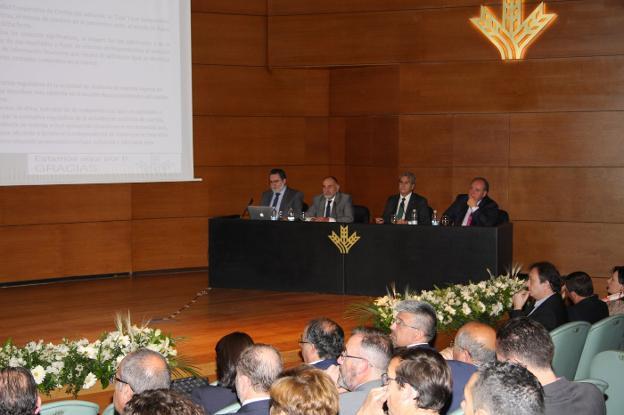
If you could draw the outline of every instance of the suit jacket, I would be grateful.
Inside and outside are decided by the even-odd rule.
[[[577,321],[585,321],[593,324],[609,316],[609,310],[607,304],[603,301],[599,299],[595,294],[586,298],[574,305],[567,308],[568,319],[570,322]]]
[[[381,380],[379,379],[365,383],[361,385],[353,391],[343,393],[339,395],[339,415],[355,415],[363,404],[370,390],[381,386]]]
[[[338,192],[335,196],[334,202],[332,203],[330,217],[336,219],[336,222],[349,223],[353,222],[353,210],[351,196],[344,193]],[[322,193],[321,195],[314,196],[312,204],[306,213],[306,217],[325,217],[325,210],[326,200]]]
[[[297,217],[301,214],[304,196],[302,192],[291,188],[286,185],[286,190],[284,196],[283,194],[282,199],[279,210],[284,212],[285,215],[291,207]],[[273,191],[270,189],[262,193],[261,202],[261,206],[270,206],[274,195]]]
[[[236,413],[238,414],[255,415],[269,415],[270,407],[270,399],[258,401],[243,405]]]
[[[196,403],[203,407],[206,414],[212,414],[237,401],[237,396],[235,392],[228,388],[220,386],[208,385],[194,389],[191,393],[191,399]]]
[[[328,359],[322,360],[311,365],[318,369],[322,370],[326,370],[327,369],[333,365],[337,365],[337,359],[330,358],[332,359]]]
[[[417,215],[418,225],[431,225],[431,218],[427,199],[416,193],[412,193],[409,202],[406,207],[405,212],[405,218],[409,220],[412,210],[416,209]],[[397,212],[401,197],[399,193],[389,197],[386,203],[383,214],[384,223],[391,223],[391,216]]]
[[[550,332],[568,321],[567,313],[562,299],[558,292],[552,295],[533,312],[531,313],[533,307],[526,304],[522,310],[514,310],[510,311],[510,317],[513,318],[523,316],[527,316],[531,319],[540,323]]]
[[[497,203],[486,195],[478,205],[479,207],[473,214],[471,226],[496,226],[498,221],[499,209]],[[467,194],[460,194],[444,213],[449,218],[453,224],[453,226],[461,226],[462,223],[468,209],[467,202],[469,198]]]

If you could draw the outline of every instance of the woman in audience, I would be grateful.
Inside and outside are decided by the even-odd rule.
[[[607,286],[607,291],[609,295],[603,300],[607,303],[609,310],[609,315],[624,314],[624,266],[615,266],[612,271],[612,276],[609,278]]]
[[[205,412],[209,414],[216,412],[225,407],[237,402],[237,397],[235,389],[236,365],[242,352],[248,347],[254,344],[253,340],[248,334],[240,332],[233,332],[221,338],[217,343],[215,348],[216,358],[217,385],[211,385],[198,388],[192,391],[191,398],[197,403],[203,407]]]
[[[309,366],[305,365],[286,372],[284,376],[275,381],[270,390],[270,395],[272,402],[270,415],[337,415],[339,410],[339,401],[337,388],[329,376],[320,370]]]

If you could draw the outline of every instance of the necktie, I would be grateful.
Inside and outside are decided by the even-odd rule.
[[[471,212],[466,222],[466,226],[471,226],[472,221],[473,217],[473,212]]]
[[[276,208],[277,204],[279,199],[280,193],[275,193],[274,199],[272,205],[273,208]]]
[[[400,220],[403,219],[405,208],[405,198],[402,198],[396,217]]]
[[[327,202],[325,212],[325,217],[330,217],[331,211],[331,200],[327,200]]]

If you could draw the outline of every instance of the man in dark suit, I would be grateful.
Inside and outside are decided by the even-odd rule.
[[[314,197],[312,204],[306,213],[306,217],[313,221],[322,222],[336,222],[349,223],[353,222],[353,210],[351,196],[347,194],[339,192],[340,186],[337,179],[333,176],[329,176],[324,179],[322,184],[323,188],[323,193]]]
[[[236,391],[242,406],[236,413],[252,415],[268,415],[270,407],[270,398],[269,391],[272,384],[282,371],[283,367],[281,356],[275,348],[269,345],[263,344],[254,344],[243,351],[236,366],[237,371],[236,380]]]
[[[542,262],[531,265],[529,273],[529,278],[527,282],[527,289],[522,290],[514,294],[513,299],[513,310],[510,311],[510,318],[525,316],[540,323],[549,331],[551,331],[568,321],[566,310],[560,294],[561,288],[561,278],[559,273],[555,266],[548,262]],[[536,302],[531,306],[527,300],[530,296]]]
[[[476,177],[471,182],[468,194],[461,194],[457,196],[455,201],[451,205],[444,213],[449,219],[454,226],[494,226],[498,224],[499,210],[497,203],[488,196],[489,188],[489,183],[484,177]]]
[[[586,272],[575,272],[568,275],[565,280],[565,289],[567,296],[574,305],[567,308],[568,318],[569,322],[576,321],[585,321],[593,324],[607,317],[609,313],[607,304],[595,295],[591,278]]]
[[[285,171],[283,169],[275,168],[270,171],[269,178],[270,189],[262,193],[261,204],[263,206],[271,206],[275,208],[277,212],[281,211],[285,214],[291,209],[293,209],[293,213],[297,216],[301,215],[304,196],[302,192],[288,187],[286,186],[287,179]]]
[[[381,218],[376,218],[376,223],[391,223],[391,215],[395,216],[397,224],[406,224],[412,217],[412,212],[416,211],[416,218],[419,225],[431,225],[431,219],[427,199],[413,191],[415,187],[415,175],[410,172],[405,172],[399,178],[399,194],[391,196],[387,200],[383,214]]]
[[[324,371],[333,365],[337,365],[337,359],[344,347],[344,330],[335,322],[327,318],[319,318],[310,321],[304,330],[299,342],[301,349],[301,354],[304,362]]]

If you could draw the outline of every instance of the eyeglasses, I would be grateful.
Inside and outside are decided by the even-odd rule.
[[[342,359],[346,359],[348,358],[364,360],[364,361],[368,362],[369,361],[365,358],[357,356],[349,355],[348,355],[346,350],[343,350],[341,354],[338,356],[342,358]]]
[[[313,343],[303,339],[304,338],[300,338],[298,341],[298,342],[300,345],[305,344],[313,344]]]
[[[393,321],[397,326],[402,326],[418,330],[420,330],[420,328],[409,325],[402,320],[401,318],[397,317],[395,317]]]
[[[116,375],[112,377],[110,381],[111,384],[118,383],[124,384],[131,388],[132,390],[132,386],[127,382],[119,378]]]
[[[391,378],[387,373],[383,373],[381,376],[381,380],[382,386],[386,386],[392,381],[397,381],[397,379],[395,378]]]

